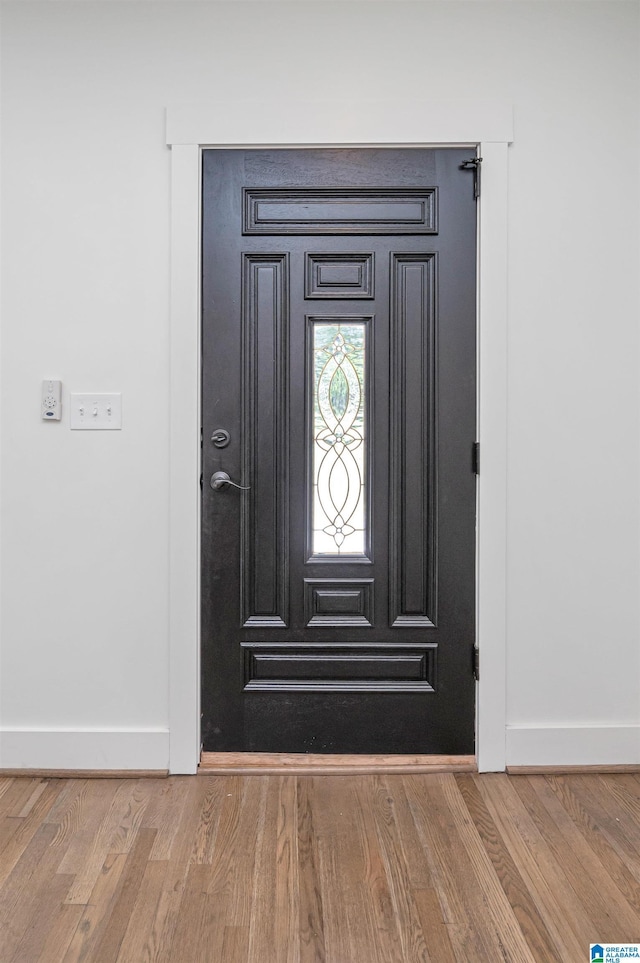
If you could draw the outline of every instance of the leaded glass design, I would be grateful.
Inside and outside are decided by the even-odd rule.
[[[365,496],[366,478],[365,470],[366,436],[365,413],[366,322],[330,323],[316,321],[313,325],[313,445],[312,468],[313,493],[312,506],[312,554],[317,555],[364,555],[366,540]]]

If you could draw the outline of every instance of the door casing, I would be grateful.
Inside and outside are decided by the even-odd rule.
[[[345,111],[345,104],[278,104],[282,116],[274,117],[274,104],[225,102],[185,105],[167,110],[167,143],[171,148],[170,443],[169,568],[169,690],[170,772],[195,773],[200,756],[199,658],[200,406],[200,163],[202,147],[412,147],[469,146],[483,156],[482,185],[478,215],[478,435],[483,456],[478,488],[477,580],[477,641],[482,657],[477,696],[477,758],[479,771],[502,771],[505,767],[506,715],[506,545],[507,315],[507,155],[512,136],[512,109],[501,103],[362,102]]]

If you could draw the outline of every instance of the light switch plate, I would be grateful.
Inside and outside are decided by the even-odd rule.
[[[78,430],[118,430],[122,428],[122,398],[121,393],[96,393],[90,394],[71,393],[69,401],[70,415],[70,428]]]

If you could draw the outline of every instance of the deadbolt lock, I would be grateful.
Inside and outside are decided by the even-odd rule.
[[[226,429],[218,428],[212,433],[211,440],[215,447],[221,449],[227,447],[230,441],[230,434]]]

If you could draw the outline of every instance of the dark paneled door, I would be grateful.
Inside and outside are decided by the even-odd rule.
[[[204,750],[382,753],[470,753],[474,751],[475,499],[472,448],[475,437],[475,284],[476,212],[472,175],[459,166],[471,153],[457,149],[319,150],[205,150],[203,165],[203,267],[202,716]]]

